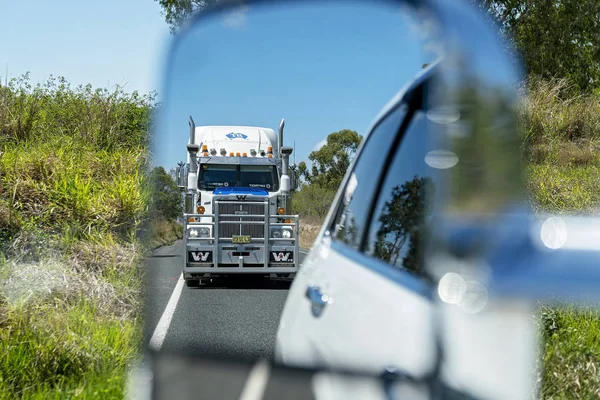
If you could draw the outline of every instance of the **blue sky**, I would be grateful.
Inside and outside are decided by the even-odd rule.
[[[161,82],[166,51],[172,39],[158,4],[154,0],[54,1],[50,2],[21,0],[2,4],[0,30],[0,75],[4,77],[6,65],[10,78],[29,71],[34,82],[43,81],[50,75],[63,75],[73,84],[91,84],[97,88],[120,84],[128,91],[136,90],[145,93],[155,89],[166,104],[157,128],[155,161],[168,168],[185,159],[185,144],[188,137],[188,116],[192,115],[198,125],[256,125],[276,128],[281,118],[286,118],[285,141],[287,145],[296,144],[296,161],[306,160],[313,148],[331,132],[347,128],[363,134],[384,105],[432,56],[422,51],[415,29],[404,19],[400,9],[379,6],[329,4],[324,6],[317,2],[272,10],[254,6],[226,16],[220,16],[192,29],[175,54],[175,71],[164,86]]]
[[[51,75],[64,76],[73,84],[91,84],[96,87],[105,87],[117,84],[126,85],[124,89],[130,91],[137,90],[145,93],[158,88],[158,75],[162,69],[161,60],[170,36],[159,5],[153,0],[104,0],[100,1],[62,0],[20,0],[0,2],[0,76],[4,78],[7,65],[9,78],[30,71],[33,82],[43,81]]]
[[[167,80],[165,109],[159,120],[154,162],[161,165],[175,165],[177,160],[185,160],[185,147],[188,136],[188,118],[191,114],[197,125],[255,125],[276,128],[281,118],[286,118],[284,145],[296,145],[296,161],[307,160],[308,155],[329,133],[343,129],[353,129],[363,135],[381,109],[396,92],[421,69],[423,63],[432,60],[433,56],[425,54],[414,30],[403,17],[400,9],[380,6],[336,3],[327,6],[311,3],[299,6],[271,9],[252,7],[225,17],[214,18],[191,30],[180,43],[174,54],[173,70]]]

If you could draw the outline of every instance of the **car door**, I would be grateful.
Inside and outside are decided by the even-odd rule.
[[[414,376],[421,376],[429,372],[435,361],[435,346],[431,297],[431,286],[413,262],[403,263],[402,259],[414,259],[417,238],[411,240],[408,228],[395,233],[399,236],[404,232],[405,239],[398,238],[387,244],[385,237],[394,237],[394,232],[385,236],[382,232],[393,230],[394,224],[381,227],[381,220],[386,218],[386,205],[404,183],[414,189],[413,176],[416,168],[422,168],[424,157],[415,162],[426,147],[422,89],[422,84],[408,91],[401,101],[387,113],[373,129],[359,153],[357,160],[340,193],[331,220],[327,222],[323,237],[317,242],[306,259],[291,288],[283,313],[278,334],[277,357],[285,363],[318,364],[332,367],[365,369],[375,373],[383,372],[385,367],[396,367]],[[398,249],[393,252],[394,241]]]

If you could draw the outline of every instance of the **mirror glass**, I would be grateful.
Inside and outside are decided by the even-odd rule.
[[[162,102],[154,132],[152,165],[171,173],[179,190],[171,197],[180,210],[171,213],[157,209],[156,234],[171,229],[179,233],[180,239],[157,248],[147,262],[146,340],[154,350],[207,355],[273,359],[277,329],[290,284],[317,235],[341,179],[362,138],[385,105],[426,66],[440,57],[440,49],[426,33],[432,30],[396,4],[384,2],[291,2],[281,5],[243,5],[204,16],[182,33],[175,43],[169,61]],[[261,202],[248,203],[254,194],[263,196]],[[333,179],[312,185],[329,174]]]

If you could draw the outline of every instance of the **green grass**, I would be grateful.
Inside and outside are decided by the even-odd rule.
[[[82,300],[72,302],[56,299],[54,301],[32,307],[10,307],[6,310],[3,322],[7,327],[0,332],[0,398],[10,398],[17,396],[24,399],[35,398],[67,398],[72,397],[95,398],[122,398],[127,368],[136,357],[136,347],[139,337],[139,329],[134,319],[119,319],[107,314],[92,303]]]
[[[142,275],[135,267],[141,265],[137,250],[117,245],[96,245],[80,242],[69,256],[32,261],[14,260],[4,261],[0,270],[2,278],[0,305],[0,398],[67,398],[71,397],[98,398],[122,398],[127,370],[138,355],[138,345],[142,329],[141,314],[141,294]]]
[[[544,379],[543,377],[542,397],[546,399],[588,399],[600,397],[600,311],[596,309],[566,307],[561,309],[543,307],[541,313],[542,317],[545,341],[543,351]]]
[[[533,81],[529,83],[529,94],[521,109],[521,120],[524,131],[524,153],[528,165],[526,173],[526,189],[536,212],[569,213],[597,215],[600,211],[600,97],[591,95],[574,98],[565,96],[569,91],[565,80],[549,81]],[[600,311],[574,305],[570,307],[556,307],[544,306],[540,309],[543,337],[542,350],[541,397],[545,399],[581,399],[600,398]]]
[[[572,167],[548,163],[530,166],[528,183],[532,199],[538,211],[566,213],[592,213],[600,210],[600,168],[595,165],[576,166]]]
[[[12,81],[8,87],[0,87],[0,257],[0,399],[25,398],[122,398],[127,370],[137,356],[142,325],[140,321],[143,273],[140,267],[144,248],[139,236],[149,216],[148,207],[152,194],[146,170],[148,135],[154,103],[152,96],[125,93],[119,88],[94,90],[89,86],[72,87],[63,79],[53,79],[34,87],[25,76]]]
[[[4,227],[5,238],[10,240],[19,232],[36,230],[52,234],[60,233],[66,246],[77,239],[96,242],[106,240],[130,240],[143,221],[147,194],[144,190],[143,155],[140,149],[126,149],[110,152],[99,152],[90,145],[64,144],[62,140],[49,138],[48,142],[6,147],[0,160],[0,180],[3,190],[0,226]]]

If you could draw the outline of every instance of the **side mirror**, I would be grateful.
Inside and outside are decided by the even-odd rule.
[[[175,179],[176,183],[180,190],[185,190],[185,189],[187,185],[187,176],[188,170],[187,165],[180,161],[176,169],[176,174]]]
[[[293,191],[296,191],[298,188],[298,178],[296,169],[290,168],[291,187],[292,192]]]
[[[289,170],[290,170],[290,174],[292,189],[294,191],[298,189],[299,185],[298,174],[297,165],[295,164],[291,164]]]
[[[533,385],[526,375],[533,369],[535,342],[518,336],[532,324],[530,305],[534,304],[528,284],[541,283],[534,288],[540,293],[560,282],[550,268],[558,266],[541,258],[535,260],[539,268],[528,276],[516,273],[510,262],[531,249],[502,235],[507,244],[494,253],[494,243],[500,243],[501,225],[474,235],[453,228],[449,222],[471,221],[480,227],[490,215],[499,215],[520,199],[519,139],[516,127],[517,82],[519,75],[499,38],[465,2],[440,0],[389,1],[392,8],[370,1],[335,3],[253,0],[243,2],[225,1],[194,16],[180,31],[169,52],[168,68],[164,77],[165,101],[154,135],[155,152],[165,159],[185,150],[187,138],[180,137],[186,116],[199,109],[226,128],[227,151],[246,151],[251,141],[234,129],[241,124],[270,125],[270,112],[291,113],[297,131],[329,131],[329,123],[348,117],[356,127],[366,126],[375,115],[358,111],[390,102],[376,119],[406,107],[412,120],[400,123],[400,130],[414,126],[425,133],[421,138],[440,137],[435,149],[416,161],[446,175],[437,189],[443,224],[434,225],[433,234],[409,243],[439,241],[425,257],[424,270],[441,274],[429,287],[433,293],[416,293],[413,280],[374,264],[383,281],[398,278],[389,288],[402,285],[431,311],[429,317],[413,312],[419,323],[428,318],[427,330],[411,332],[418,347],[396,337],[388,343],[381,341],[376,331],[370,341],[380,346],[420,351],[423,337],[432,356],[420,365],[407,365],[418,380],[430,371],[451,371],[456,385],[484,399],[524,398]],[[251,361],[274,359],[277,324],[282,308],[274,309],[272,292],[256,291],[250,303],[233,291],[196,289],[182,291],[183,281],[173,284],[174,304],[158,290],[186,266],[182,259],[191,259],[200,264],[216,256],[213,271],[191,266],[188,274],[215,274],[215,282],[230,271],[242,273],[244,252],[230,245],[236,239],[252,239],[246,231],[276,244],[287,238],[269,237],[269,229],[230,229],[240,218],[260,218],[258,204],[245,204],[248,210],[226,204],[222,220],[204,217],[216,230],[213,238],[197,238],[195,243],[177,248],[177,261],[163,258],[148,276],[149,309],[167,309],[166,320],[149,312],[145,327],[159,345],[148,349],[162,375],[188,382],[194,395],[205,364],[201,357]],[[341,331],[311,337],[314,320],[304,306],[302,332],[294,331],[294,337],[314,346],[313,337],[324,341],[318,347],[332,353],[311,352],[300,346],[285,364],[293,367],[296,357],[310,366],[357,370],[367,375],[388,365],[385,353],[379,360],[358,341],[336,351],[328,341]],[[346,312],[368,325],[386,310],[373,310],[367,301],[362,314],[338,300],[327,312],[331,322],[333,312]],[[197,367],[174,376],[171,361],[161,363],[165,350],[182,358],[192,354],[198,357]],[[259,155],[266,148],[281,150],[284,121],[276,134],[273,130],[256,142]],[[386,154],[403,137],[386,125],[386,135],[373,158]],[[282,191],[298,188],[297,169],[288,167],[289,156],[281,165],[288,182],[282,179]],[[197,143],[189,138],[189,190],[195,189]],[[329,225],[323,224],[319,254],[334,254]],[[211,158],[226,178],[238,157]],[[581,273],[567,286],[573,290],[583,283],[600,282],[600,277]],[[264,268],[246,269],[244,273],[263,273],[272,257],[276,261],[283,256],[265,252]],[[173,387],[153,387],[168,398],[181,386],[168,381]],[[197,251],[197,243],[214,239],[214,251]],[[348,62],[340,72],[339,61],[348,59],[367,60],[366,64]],[[243,164],[259,168],[258,157],[248,157]],[[401,223],[408,219],[405,208],[396,212]],[[564,253],[563,267],[578,261]],[[339,190],[333,204],[342,204],[344,192]],[[227,186],[230,181],[217,175],[215,183]],[[418,17],[419,29],[415,29],[414,21],[399,11]],[[185,210],[192,209],[193,197],[189,193]],[[491,252],[477,253],[478,246],[489,246]],[[369,217],[370,203],[359,209]],[[525,272],[529,260],[517,259]],[[418,87],[406,98],[405,87]],[[265,314],[274,322],[269,328],[265,323]],[[341,209],[339,215],[353,216],[349,211]],[[273,279],[286,270],[273,270]],[[339,213],[331,208],[327,220]],[[296,251],[297,261],[307,254]],[[254,195],[239,194],[245,201]],[[219,239],[230,241],[219,248]],[[222,304],[235,306],[224,311]],[[397,229],[406,236],[407,228]]]
[[[460,279],[476,279],[487,288],[487,295],[506,300],[519,298],[534,302],[538,301],[569,305],[597,306],[600,302],[600,296],[596,289],[600,280],[600,272],[597,261],[600,250],[600,219],[592,217],[547,215],[533,216],[525,211],[502,215],[502,220],[494,220],[465,223],[457,220],[452,223],[437,225],[445,238],[444,243],[432,244],[438,250],[433,252],[432,264],[437,267],[436,275],[440,278],[449,273],[459,273],[455,277],[460,286]],[[468,293],[467,286],[465,294],[472,300],[478,296],[474,293]]]

